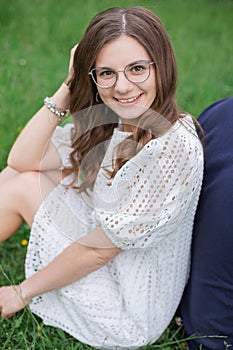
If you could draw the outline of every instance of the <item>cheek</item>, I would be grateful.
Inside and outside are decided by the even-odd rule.
[[[110,93],[109,89],[103,89],[97,88],[97,89],[99,96],[104,103],[106,103],[108,101],[110,94]]]
[[[156,82],[155,78],[155,74],[153,74],[153,79],[151,85],[151,93],[152,103],[156,97],[157,93]]]
[[[97,88],[99,95],[99,100],[101,99],[104,104],[108,106],[111,110],[117,114],[119,114],[119,111],[116,104],[112,99],[112,90],[110,89],[103,89]]]
[[[148,83],[147,89],[146,89],[148,93],[147,95],[148,97],[148,104],[152,105],[152,104],[154,101],[156,97],[156,85],[155,81],[152,81],[152,83],[151,81],[149,85]]]
[[[154,85],[154,88],[153,88],[151,96],[152,102],[153,104],[154,99],[155,101],[156,95],[156,88]]]

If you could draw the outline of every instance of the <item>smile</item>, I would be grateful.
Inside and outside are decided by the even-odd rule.
[[[117,99],[117,98],[115,99],[121,103],[131,103],[137,100],[142,94],[140,94],[136,96],[131,98],[125,99]]]

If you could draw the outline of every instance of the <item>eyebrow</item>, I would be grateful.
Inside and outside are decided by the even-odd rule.
[[[147,62],[151,62],[151,60],[147,59],[138,59],[138,60],[128,63],[124,68],[127,66],[131,67],[132,66],[143,61]],[[108,66],[97,66],[99,67],[94,67],[97,68],[106,69],[113,70],[117,70],[113,68]]]

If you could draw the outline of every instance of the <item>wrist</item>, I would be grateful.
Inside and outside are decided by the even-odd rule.
[[[46,273],[47,269],[45,268],[40,271],[39,271],[30,277],[24,280],[20,285],[23,294],[29,301],[33,298],[37,296],[45,293],[53,289],[54,288],[50,288],[51,276],[47,274]]]
[[[54,94],[51,98],[54,103],[60,108],[58,109],[69,109],[70,103],[70,91],[68,86],[67,86],[64,81],[61,86],[59,88]]]
[[[17,292],[21,300],[25,307],[26,306],[27,306],[32,298],[28,296],[27,292],[26,292],[24,287],[23,284],[24,283],[22,283],[18,285],[18,290]]]
[[[47,96],[44,100],[44,104],[49,112],[51,112],[49,115],[50,121],[55,121],[56,124],[59,124],[63,119],[65,117],[69,114],[70,97],[70,93],[69,88],[65,83],[62,83],[62,84],[59,88],[54,94],[51,98]]]
[[[44,104],[48,109],[48,110],[54,114],[57,118],[58,123],[62,121],[64,117],[68,115],[69,113],[69,109],[60,108],[50,99],[52,98],[46,97],[44,100]]]
[[[33,283],[31,283],[30,279],[26,279],[19,285],[20,291],[22,295],[22,299],[26,302],[29,303],[32,298],[38,295],[35,291],[35,286],[34,288]]]

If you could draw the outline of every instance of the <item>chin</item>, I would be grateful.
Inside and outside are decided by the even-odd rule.
[[[149,108],[138,104],[134,104],[130,105],[129,104],[125,105],[121,105],[117,103],[111,103],[107,106],[111,109],[121,118],[127,120],[136,119],[140,117],[140,116]]]

